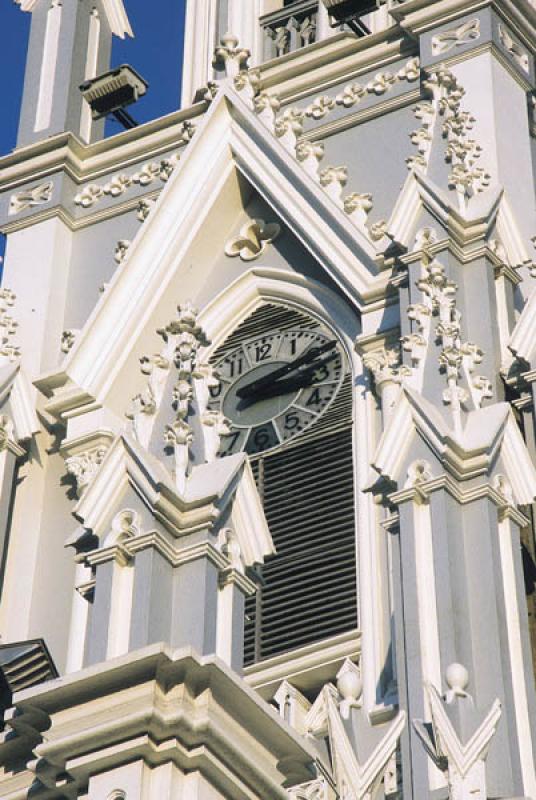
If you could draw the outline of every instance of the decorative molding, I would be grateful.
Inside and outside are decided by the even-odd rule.
[[[131,421],[133,432],[138,442],[148,448],[157,412],[160,408],[171,365],[175,363],[178,373],[172,396],[172,404],[175,411],[175,419],[164,428],[164,447],[174,455],[174,467],[173,472],[176,488],[181,494],[185,492],[187,478],[191,471],[190,456],[190,447],[194,439],[194,431],[190,419],[194,405],[201,422],[203,457],[205,463],[210,463],[216,459],[220,447],[221,437],[230,432],[228,421],[218,412],[207,410],[206,406],[210,387],[217,383],[217,378],[211,366],[198,361],[198,349],[208,346],[209,342],[197,321],[197,310],[189,303],[178,306],[177,315],[165,328],[157,331],[165,342],[160,354],[140,359],[142,372],[149,376],[145,390],[133,398],[127,417]]]
[[[461,504],[490,493],[491,488],[488,484],[464,491],[460,490],[459,483],[491,474],[499,454],[502,459],[504,473],[512,486],[517,505],[531,504],[536,496],[536,470],[509,404],[498,403],[467,413],[461,434],[452,428],[434,406],[406,384],[398,396],[397,404],[387,424],[371,462],[373,472],[369,477],[368,489],[373,491],[379,474],[383,482],[387,480],[400,487],[406,478],[406,459],[416,440],[422,439],[449,475],[441,476],[426,484],[426,492],[444,486]],[[394,503],[401,502],[407,490],[400,490],[391,498]],[[450,479],[447,486],[444,482],[445,477]],[[419,492],[423,491],[423,485],[419,485]],[[502,499],[498,505],[505,505]]]
[[[394,74],[390,72],[380,72],[366,85],[355,83],[347,85],[337,96],[323,95],[316,98],[304,109],[293,107],[286,108],[280,116],[276,118],[274,130],[276,135],[281,138],[284,145],[293,155],[295,151],[298,136],[302,134],[305,118],[309,118],[317,121],[323,119],[338,106],[350,108],[356,105],[364,98],[371,95],[380,96],[386,93],[395,85],[403,81],[414,82],[420,78],[420,62],[418,58],[412,58],[404,67]],[[266,111],[267,100],[263,98],[262,110]],[[268,127],[272,127],[271,119],[266,119]]]
[[[296,786],[287,790],[289,798],[289,800],[329,800],[330,796],[329,789],[329,785],[327,781],[323,776],[310,782]]]
[[[344,198],[344,210],[352,221],[364,231],[367,231],[367,226],[368,216],[373,207],[373,198],[371,193],[358,193],[354,192]]]
[[[380,96],[386,93],[398,83],[405,81],[409,83],[416,81],[420,78],[420,61],[418,56],[409,60],[397,73],[385,72],[381,72],[377,74],[365,85],[357,83],[347,84],[335,98],[335,103],[345,108],[349,108],[354,106],[369,95]]]
[[[228,240],[225,246],[225,254],[230,257],[240,256],[241,260],[248,262],[255,260],[262,255],[268,245],[276,240],[280,234],[281,228],[279,224],[275,223],[266,223],[261,219],[255,219],[245,224],[241,229],[238,236]]]
[[[383,347],[377,350],[366,352],[363,357],[364,366],[372,372],[377,389],[381,391],[384,384],[394,383],[398,384],[402,382],[404,378],[409,376],[413,373],[410,368],[402,364],[400,349],[397,345],[389,347]]]
[[[241,69],[233,78],[233,85],[236,92],[246,101],[250,108],[254,108],[254,100],[260,89],[260,73],[258,69]]]
[[[156,181],[167,182],[180,159],[180,151],[158,162],[149,162],[145,164],[136,172],[131,175],[121,173],[114,176],[105,184],[90,183],[75,196],[74,203],[84,208],[89,208],[106,196],[115,198],[121,196],[130,188],[135,185],[145,187],[150,185]],[[190,142],[195,132],[195,125],[191,122],[187,121],[182,124],[183,133],[181,138],[185,142]]]
[[[324,169],[320,172],[319,179],[320,184],[333,201],[339,206],[343,206],[342,195],[343,189],[347,182],[348,176],[348,170],[346,166],[341,166],[335,167],[331,166]]]
[[[421,720],[413,720],[413,725],[422,742],[429,757],[437,768],[444,772],[448,780],[449,796],[450,800],[470,800],[476,797],[487,799],[485,763],[493,736],[495,735],[501,714],[501,703],[496,699],[483,721],[466,742],[462,741],[451,720],[453,713],[447,706],[458,706],[457,710],[462,719],[468,714],[473,718],[474,712],[474,703],[465,690],[468,678],[467,671],[460,665],[451,665],[448,670],[447,679],[451,688],[443,700],[437,689],[430,683],[425,683],[425,689],[428,700],[432,721],[431,729]]]
[[[407,479],[404,488],[415,488],[434,479],[431,466],[429,462],[423,459],[419,459],[410,464],[407,471]]]
[[[107,451],[107,447],[100,445],[69,457],[65,461],[66,467],[68,474],[74,477],[76,481],[78,493],[81,494],[90,483],[97,473],[100,466],[103,462]]]
[[[428,166],[436,120],[442,118],[442,134],[447,143],[445,150],[445,161],[452,166],[448,181],[448,187],[457,191],[459,206],[462,211],[466,211],[467,201],[476,193],[481,192],[491,183],[491,176],[476,163],[482,154],[482,148],[469,135],[476,120],[469,112],[461,110],[461,102],[465,93],[454,74],[442,64],[430,72],[423,86],[432,93],[432,102],[424,101],[417,104],[415,114],[422,123],[421,128],[410,134],[411,141],[418,149],[419,153],[407,159],[408,168],[426,173]]]
[[[468,44],[479,39],[481,34],[480,29],[480,20],[477,18],[461,25],[434,36],[431,41],[432,53],[435,56],[442,55],[457,47]]]
[[[114,252],[114,259],[117,264],[121,264],[126,257],[129,248],[131,243],[130,240],[123,239],[118,241],[115,247]]]
[[[19,347],[13,343],[13,337],[17,332],[18,324],[9,312],[15,304],[16,296],[12,291],[7,288],[2,288],[0,291],[0,366],[17,360],[20,356],[21,352]]]
[[[12,195],[10,199],[9,208],[9,216],[14,215],[30,208],[39,206],[48,203],[51,199],[54,185],[52,181],[48,182]]]
[[[303,133],[303,129],[305,112],[300,109],[291,107],[285,109],[279,117],[275,118],[274,127],[275,136],[279,138],[284,147],[293,155],[296,153],[297,137]]]
[[[296,730],[304,736],[308,731],[307,724],[308,714],[311,708],[311,703],[303,694],[285,679],[280,685],[274,695],[273,700],[277,705],[281,717]]]
[[[146,221],[151,211],[154,207],[156,203],[156,199],[150,199],[144,198],[139,201],[137,208],[137,217],[138,221],[142,223]]]
[[[325,148],[323,143],[305,140],[298,143],[296,149],[296,155],[297,159],[302,165],[306,172],[319,181],[319,164],[324,156]]]
[[[180,492],[184,492],[189,468],[189,447],[193,440],[193,430],[189,422],[191,403],[194,396],[194,380],[203,377],[198,368],[198,350],[210,343],[197,323],[198,311],[189,303],[177,307],[177,317],[166,326],[165,333],[167,338],[174,341],[174,363],[178,370],[178,376],[173,391],[173,404],[176,414],[175,420],[165,428],[164,439],[165,445],[173,451],[175,460],[174,478],[176,487]]]
[[[498,32],[501,43],[511,57],[515,62],[526,74],[530,74],[530,65],[529,56],[514,40],[503,24],[499,23],[498,28]]]
[[[13,421],[6,415],[0,415],[0,453],[9,448],[10,444],[15,441]]]
[[[68,354],[73,346],[75,342],[77,334],[80,332],[79,329],[69,329],[62,332],[60,349],[64,354]]]
[[[254,99],[254,108],[259,118],[270,130],[274,130],[276,114],[280,109],[281,105],[279,98],[275,95],[269,93],[265,90],[262,90]]]
[[[457,285],[447,277],[443,266],[425,248],[422,261],[423,274],[416,284],[424,297],[424,303],[408,306],[408,315],[416,324],[416,331],[402,340],[404,350],[411,352],[412,360],[418,364],[423,363],[430,337],[430,325],[432,316],[439,318],[435,327],[436,338],[440,343],[442,348],[439,358],[440,369],[446,374],[447,388],[443,394],[444,402],[451,406],[456,430],[461,433],[461,408],[470,398],[465,389],[457,385],[463,371],[471,396],[475,408],[480,408],[484,399],[492,397],[491,384],[487,378],[474,375],[476,366],[482,362],[484,354],[475,344],[461,341],[461,314],[456,307]]]
[[[222,69],[225,71],[227,78],[235,78],[241,70],[246,69],[251,53],[248,49],[240,47],[238,38],[233,34],[229,32],[220,39],[220,45],[214,50],[213,66],[218,69]]]

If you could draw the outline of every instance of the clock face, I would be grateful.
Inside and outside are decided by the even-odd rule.
[[[246,341],[214,365],[221,384],[210,390],[209,408],[221,411],[231,424],[231,433],[222,439],[221,456],[242,451],[252,455],[272,449],[286,442],[312,425],[329,406],[337,394],[344,376],[342,353],[339,343],[327,334],[318,330],[297,329],[293,330],[268,332],[257,338]]]

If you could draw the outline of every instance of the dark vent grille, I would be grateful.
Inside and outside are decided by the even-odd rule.
[[[351,427],[347,427],[267,456],[253,463],[254,472],[263,496],[266,516],[277,550],[277,555],[265,564],[262,571],[264,584],[256,597],[248,598],[246,607],[245,646],[245,663],[249,664],[355,628],[357,624],[357,608],[352,435]]]
[[[357,605],[352,427],[352,376],[347,375],[336,399],[315,425],[275,452],[252,459],[253,469],[277,552],[262,568],[262,588],[246,601],[245,665],[357,628]],[[213,356],[218,360],[248,339],[256,337],[275,328],[282,330],[300,327],[311,329],[321,327],[314,319],[286,307],[270,304],[259,309],[239,326]]]
[[[214,353],[212,360],[216,361],[232,351],[238,346],[249,339],[258,337],[275,328],[279,330],[288,330],[298,327],[310,329],[315,329],[320,327],[319,323],[310,317],[288,308],[272,304],[268,304],[261,307],[242,323],[238,327]]]

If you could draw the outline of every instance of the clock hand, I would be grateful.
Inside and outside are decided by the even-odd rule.
[[[330,341],[318,347],[314,347],[293,361],[288,363],[268,374],[239,389],[236,393],[239,398],[246,398],[288,374],[296,370],[301,366],[308,363],[323,353],[336,346],[336,341]]]
[[[314,362],[291,377],[274,381],[254,392],[248,389],[247,396],[241,398],[240,408],[246,408],[255,403],[265,399],[292,391],[302,389],[309,385],[317,369],[337,358],[339,354],[335,351],[324,358]]]

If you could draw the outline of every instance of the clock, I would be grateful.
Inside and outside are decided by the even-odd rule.
[[[340,343],[325,331],[298,328],[287,330],[268,330],[261,335],[243,342],[213,364],[220,382],[218,386],[211,387],[208,408],[220,411],[230,422],[231,432],[222,439],[220,455],[224,456],[243,451],[253,455],[277,448],[300,434],[315,423],[333,402],[339,391],[344,377],[343,356]]]

